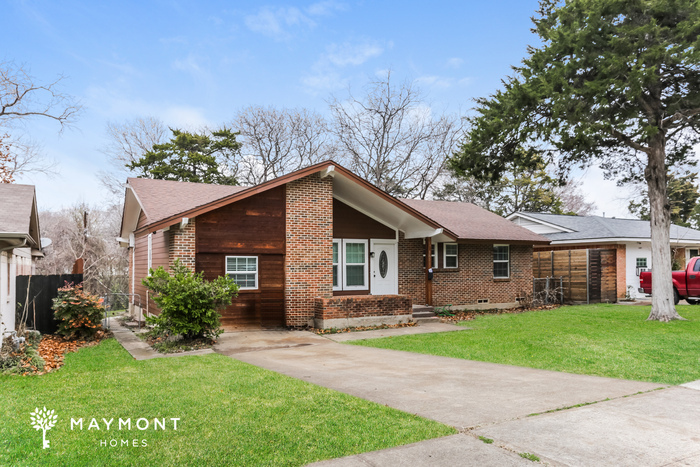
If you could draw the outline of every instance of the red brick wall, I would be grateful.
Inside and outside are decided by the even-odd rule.
[[[285,299],[286,325],[296,327],[307,326],[314,317],[315,307],[315,298],[332,298],[332,262],[333,216],[332,177],[320,178],[319,174],[314,174],[286,184],[286,246],[285,269]]]
[[[493,279],[493,253],[491,244],[469,244],[459,243],[458,269],[435,269],[432,283],[433,297],[433,305],[438,306],[450,305],[456,306],[477,304],[477,301],[487,299],[489,304],[512,303],[525,292],[532,290],[532,246],[524,245],[510,245],[510,279]],[[424,245],[422,239],[405,240],[401,234],[399,245],[399,292],[412,298],[414,304],[425,304],[425,275],[423,267],[423,257]]]
[[[412,314],[412,301],[410,297],[399,295],[377,295],[375,296],[338,296],[331,298],[319,298],[315,299],[315,318],[320,319],[357,318],[364,317],[385,316],[408,315]]]
[[[183,229],[170,228],[169,257],[169,261],[168,266],[171,267],[176,259],[178,259],[193,272],[195,271],[195,240],[196,228],[195,224],[196,218],[190,218],[187,226]]]
[[[423,254],[425,250],[425,246],[422,239],[412,239],[406,240],[403,233],[399,231],[398,260],[399,275],[398,284],[398,288],[399,294],[408,296],[412,298],[414,304],[419,304],[424,305],[426,301],[425,292],[425,275]]]

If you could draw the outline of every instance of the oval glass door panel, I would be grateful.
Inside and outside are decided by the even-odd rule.
[[[379,271],[382,278],[386,278],[386,277],[388,270],[388,259],[387,255],[385,251],[381,251],[379,259]]]

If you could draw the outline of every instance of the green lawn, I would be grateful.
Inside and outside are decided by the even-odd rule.
[[[461,324],[474,329],[466,331],[405,336],[356,341],[351,344],[498,363],[584,374],[671,384],[677,384],[700,379],[700,306],[677,306],[679,313],[689,320],[666,323],[645,321],[650,311],[648,306],[602,305],[566,306],[555,310],[484,316]]]
[[[136,361],[114,340],[110,339],[95,347],[83,349],[66,357],[66,365],[58,371],[39,377],[0,376],[0,465],[302,465],[309,462],[375,450],[455,433],[454,429],[419,417],[261,369],[217,354]],[[42,432],[31,428],[29,414],[36,408],[56,409],[58,424],[47,432],[50,448],[42,450]],[[148,430],[117,430],[118,419],[132,418],[132,425],[141,417],[151,420]],[[113,440],[146,443],[146,447],[100,446]],[[153,430],[153,418],[167,418],[166,430]],[[71,419],[83,418],[83,430],[71,430]],[[93,417],[99,420],[100,430],[87,430]],[[107,432],[102,418],[115,419]],[[180,418],[175,432],[170,418]]]

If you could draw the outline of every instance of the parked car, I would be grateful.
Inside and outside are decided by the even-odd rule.
[[[672,271],[672,277],[674,292],[674,303],[677,304],[681,299],[685,299],[689,304],[700,304],[700,257],[694,257],[689,261],[685,270],[677,271]],[[644,271],[640,273],[640,288],[638,289],[640,293],[651,294],[652,284],[652,271]]]

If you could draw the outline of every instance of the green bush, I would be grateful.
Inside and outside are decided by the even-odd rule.
[[[212,281],[206,281],[201,273],[195,274],[177,260],[171,268],[172,274],[168,273],[162,266],[155,270],[151,269],[150,276],[141,281],[153,294],[153,299],[160,309],[160,314],[154,317],[147,317],[146,321],[156,327],[156,331],[161,333],[181,335],[186,338],[191,339],[202,337],[216,338],[222,331],[220,327],[220,310],[231,304],[232,298],[237,296],[238,287],[233,280],[227,276],[219,277]]]
[[[82,288],[82,284],[74,285],[71,283],[66,283],[64,287],[58,289],[58,297],[53,299],[54,318],[58,321],[58,334],[66,337],[70,339],[85,338],[91,338],[101,326],[101,320],[104,318],[105,310],[102,304],[102,300],[96,296],[85,293]]]

